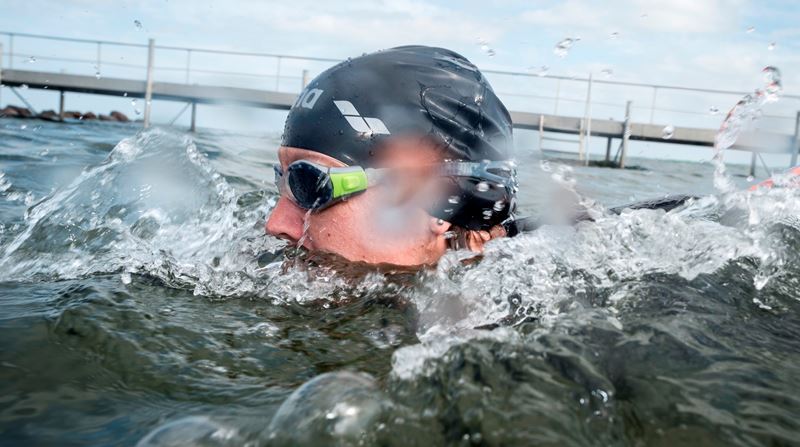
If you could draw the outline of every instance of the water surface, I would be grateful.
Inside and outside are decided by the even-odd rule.
[[[135,125],[92,123],[73,125],[0,119],[0,434],[4,445],[137,445],[283,445],[793,445],[800,434],[800,330],[797,258],[800,199],[793,191],[714,193],[711,164],[633,160],[643,171],[577,167],[569,170],[520,150],[521,214],[537,214],[553,176],[599,204],[612,205],[679,192],[706,196],[672,213],[642,210],[571,226],[546,226],[530,234],[491,243],[479,262],[462,262],[463,253],[449,253],[436,269],[418,273],[356,270],[300,256],[284,264],[281,242],[263,235],[264,221],[276,199],[271,167],[276,161],[277,135],[247,135],[207,130],[191,135],[163,128],[141,133]],[[748,186],[743,167],[728,167],[738,188]]]

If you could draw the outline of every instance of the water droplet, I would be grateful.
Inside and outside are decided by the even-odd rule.
[[[747,182],[753,182],[754,180],[754,176],[751,175],[746,178]]]
[[[30,87],[26,84],[22,84],[21,87],[21,89],[26,90]]]
[[[143,28],[142,23],[138,20],[134,20],[134,24],[137,29],[140,30]]]
[[[560,58],[564,58],[568,55],[570,50],[574,44],[578,39],[570,38],[569,37],[563,39],[556,44],[553,50],[554,54]]]
[[[483,95],[481,94],[479,94],[475,96],[474,100],[476,105],[480,106],[482,103],[484,99]]]
[[[485,53],[490,57],[494,57],[496,53],[495,52],[489,45],[489,42],[481,37],[478,37],[477,41],[481,51]]]
[[[779,69],[773,66],[767,66],[762,71],[764,82],[764,90],[766,94],[766,102],[774,102],[778,100],[780,95],[782,92],[782,87],[781,74]]]
[[[715,106],[710,106],[709,108],[709,112],[711,115],[715,115],[719,113],[719,108]]]
[[[537,73],[536,71],[537,76],[542,77],[548,76],[547,75],[549,71],[549,67],[545,65],[544,65],[540,67],[539,67]]]
[[[126,285],[131,284],[132,280],[131,274],[128,272],[123,272],[120,276],[121,282]]]
[[[127,97],[128,95],[128,93],[126,92],[124,92],[123,97]]]
[[[137,103],[136,99],[135,98],[131,100],[131,105],[134,107],[136,107]]]
[[[489,190],[489,184],[486,182],[481,182],[476,185],[476,190],[480,192],[485,192]]]
[[[448,202],[452,204],[458,204],[460,201],[460,197],[456,195],[453,195],[448,198]]]
[[[550,163],[548,160],[541,160],[540,163],[540,168],[542,171],[549,172],[552,170]]]
[[[662,130],[662,139],[663,139],[667,140],[672,138],[674,134],[675,128],[671,125],[666,125]]]
[[[613,40],[618,38],[620,33],[615,31],[610,34],[609,38]]]
[[[613,70],[609,68],[608,68],[601,70],[600,74],[601,73],[605,78],[610,78],[613,74]]]
[[[495,211],[499,212],[503,210],[505,206],[505,201],[503,200],[499,200],[495,202],[493,207],[494,211]]]
[[[769,51],[773,51],[776,47],[776,43],[775,42],[771,42],[768,46],[767,48]]]
[[[753,26],[749,26],[748,28],[747,26],[746,33],[748,33],[749,34],[754,32],[755,31],[755,27]]]
[[[95,76],[96,79],[101,79],[101,75],[100,71],[96,71]]]
[[[24,124],[20,126],[20,129],[23,130],[27,129],[27,125]]]
[[[37,61],[35,57],[36,56],[30,56],[28,60],[26,61],[29,63],[35,63]]]

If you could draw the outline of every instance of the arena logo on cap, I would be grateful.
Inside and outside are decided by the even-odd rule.
[[[293,106],[294,107],[300,106],[312,110],[317,101],[321,97],[323,90],[315,88],[316,89],[310,89],[302,93],[297,99]]]
[[[333,102],[353,129],[357,132],[371,134],[381,134],[390,135],[389,131],[383,122],[379,118],[369,117],[362,117],[360,114],[351,102],[344,100],[334,100]]]

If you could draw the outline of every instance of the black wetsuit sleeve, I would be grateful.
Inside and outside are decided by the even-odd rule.
[[[623,210],[628,209],[638,210],[641,209],[659,209],[668,212],[686,203],[688,200],[697,198],[696,196],[686,195],[673,195],[666,197],[636,202],[610,208],[609,211],[615,214],[620,214]],[[542,224],[540,220],[530,217],[521,217],[505,225],[508,236],[512,237],[518,234],[535,230]],[[580,212],[575,217],[573,223],[589,220],[593,220],[586,212]]]
[[[616,214],[620,214],[624,209],[660,209],[668,212],[686,203],[688,200],[697,198],[696,196],[686,195],[673,195],[660,198],[637,202],[611,208],[610,211]]]

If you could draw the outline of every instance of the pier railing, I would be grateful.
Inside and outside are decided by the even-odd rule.
[[[291,93],[297,93],[314,76],[341,59],[220,49],[154,45],[153,63],[148,66],[148,44],[63,37],[24,33],[0,32],[3,50],[0,54],[0,66],[6,68],[143,80],[149,72],[155,81],[164,82],[239,87]],[[728,111],[747,91],[699,88],[623,81],[596,73],[591,83],[588,76],[564,76],[522,71],[507,71],[482,69],[510,110],[557,115],[583,117],[588,114],[597,119],[625,120],[626,102],[632,101],[629,118],[637,122],[678,126],[716,128]],[[784,94],[782,100],[767,109],[759,124],[765,130],[792,134],[796,121],[796,111],[800,109],[800,95]],[[42,50],[42,42],[47,42],[47,50]]]

